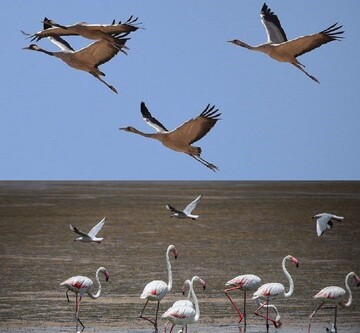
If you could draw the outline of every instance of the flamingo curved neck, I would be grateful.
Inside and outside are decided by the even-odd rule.
[[[344,305],[345,307],[349,307],[351,305],[352,301],[352,293],[348,282],[350,277],[354,276],[354,273],[352,272],[348,274],[345,279],[345,287],[349,294],[349,296],[348,300]]]
[[[99,276],[100,269],[98,269],[96,273],[96,279],[98,283],[98,290],[96,294],[94,294],[90,291],[88,294],[92,299],[96,299],[100,297],[101,293],[101,285],[100,281]]]
[[[285,293],[284,292],[284,297],[290,297],[293,293],[294,289],[294,285],[293,280],[291,276],[287,270],[285,265],[287,260],[285,257],[282,262],[282,268],[285,274],[288,279],[289,283],[289,291]]]
[[[193,284],[194,279],[192,279],[190,285],[190,291],[193,298],[194,303],[195,307],[195,313],[194,322],[197,322],[199,319],[200,315],[200,311],[199,307],[198,300],[194,291]]]
[[[168,271],[168,291],[171,291],[172,287],[172,271],[169,255],[170,249],[168,249],[166,253],[167,273]]]

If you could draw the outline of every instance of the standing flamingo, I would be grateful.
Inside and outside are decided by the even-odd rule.
[[[194,281],[199,281],[202,286],[204,290],[206,287],[206,285],[205,281],[197,276],[194,276],[191,280],[187,279],[184,283],[182,290],[182,291],[185,296],[185,291],[187,286],[189,288],[188,295],[187,299],[183,299],[175,301],[171,307],[167,311],[167,312],[171,311],[171,309],[181,306],[194,308],[194,306],[191,300],[190,301],[191,293],[191,288],[193,288],[193,285]],[[166,327],[169,322],[169,321],[165,323],[164,328],[164,332],[166,333]]]
[[[101,293],[101,284],[99,278],[99,272],[103,273],[105,276],[107,282],[109,278],[109,273],[104,267],[100,267],[96,272],[96,279],[98,283],[98,290],[96,294],[93,294],[92,291],[93,282],[90,278],[83,276],[75,276],[68,279],[61,283],[60,286],[65,286],[67,289],[66,294],[68,302],[70,302],[68,295],[68,291],[72,291],[76,294],[76,299],[75,318],[77,323],[76,326],[76,330],[78,330],[78,322],[82,325],[82,331],[85,327],[80,320],[79,317],[80,304],[83,296],[86,292],[93,300],[99,298]],[[78,298],[78,294],[80,294],[79,301]]]
[[[260,285],[261,281],[260,277],[253,274],[244,274],[246,275],[241,275],[234,278],[228,281],[225,285],[231,287],[224,290],[225,294],[229,299],[239,316],[239,324],[244,318],[244,327],[246,331],[246,291],[253,291],[257,289]],[[242,314],[237,306],[230,296],[229,292],[237,289],[244,292],[244,309]],[[277,326],[281,326],[280,318],[281,318],[278,312],[276,307],[272,305],[266,305],[266,307],[273,308],[277,314],[276,318]]]
[[[321,302],[319,306],[315,310],[309,317],[308,333],[310,333],[311,320],[317,311],[326,303],[334,304],[335,312],[334,322],[333,327],[335,332],[337,332],[336,322],[337,314],[337,306],[348,307],[352,304],[352,295],[351,290],[349,286],[349,278],[353,277],[358,287],[360,284],[360,279],[354,272],[350,272],[345,279],[345,285],[347,292],[348,290],[349,296],[348,300],[345,304],[345,296],[346,292],[343,288],[336,286],[329,286],[324,288],[317,293],[314,297],[315,299],[319,299]]]
[[[154,325],[156,333],[158,332],[157,323],[158,314],[160,302],[167,293],[171,291],[172,287],[172,273],[170,261],[169,256],[170,252],[172,252],[176,260],[178,253],[174,245],[169,245],[166,252],[166,260],[168,276],[168,283],[160,280],[155,280],[147,284],[139,298],[143,299],[147,299],[145,304],[141,312],[140,317],[141,318],[150,322]],[[143,316],[144,311],[149,301],[157,301],[157,306],[156,311],[155,320],[151,320],[151,319]]]
[[[241,275],[234,278],[228,281],[225,286],[231,287],[224,290],[226,295],[239,315],[239,319],[238,323],[240,323],[244,317],[244,325],[246,329],[246,291],[254,291],[260,286],[261,280],[259,277],[253,274],[244,274],[246,275]],[[244,309],[242,314],[228,293],[231,291],[239,289],[244,292]]]
[[[182,325],[182,330],[183,332],[185,327],[185,333],[187,333],[187,324],[195,323],[199,320],[200,316],[200,312],[198,300],[194,291],[193,284],[194,281],[198,281],[202,280],[197,276],[194,276],[191,281],[189,286],[191,295],[194,301],[195,309],[192,307],[185,304],[176,306],[173,306],[166,311],[162,316],[162,318],[165,318],[172,322],[173,324],[170,330],[171,333],[175,325]],[[200,284],[206,284],[203,280]],[[165,331],[166,333],[166,326]]]
[[[259,287],[257,291],[253,294],[252,299],[261,299],[265,301],[255,310],[255,314],[262,317],[266,319],[267,333],[269,329],[268,319],[273,323],[275,327],[278,327],[278,323],[274,319],[269,318],[268,313],[268,306],[267,308],[267,312],[266,316],[259,313],[260,309],[268,304],[270,299],[273,299],[279,297],[290,297],[293,293],[294,289],[294,285],[293,280],[287,270],[285,266],[287,260],[292,261],[298,268],[299,262],[294,256],[288,255],[282,260],[282,267],[283,271],[287,277],[289,282],[289,291],[285,293],[285,288],[283,284],[275,282],[273,283],[266,283]]]

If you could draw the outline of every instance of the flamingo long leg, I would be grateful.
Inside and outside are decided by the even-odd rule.
[[[268,324],[269,316],[269,307],[267,306],[266,309],[266,324],[267,332],[269,332],[269,322]],[[267,304],[268,305],[269,300],[268,302],[267,300]]]
[[[150,322],[153,324],[154,324],[154,321],[149,318],[143,316],[143,314],[147,305],[149,301],[150,300],[147,300],[140,314],[140,318],[141,318]]]
[[[240,286],[235,286],[237,287],[233,287],[225,290],[224,291],[226,295],[237,312],[239,316],[239,320],[238,323],[240,323],[241,322],[243,318],[243,314],[240,311],[237,306],[228,293],[230,291],[236,290],[242,287]]]
[[[175,326],[175,324],[173,324],[170,330],[170,333],[171,333],[173,329]]]
[[[76,327],[76,331],[78,331],[78,320],[77,316],[78,300],[78,295],[76,292],[76,298],[75,313]]]
[[[149,300],[147,300],[141,312],[140,317],[141,318],[150,322],[154,325],[156,333],[157,331],[158,333],[157,323],[157,319],[159,308],[159,306],[160,302],[157,303],[157,307],[155,321],[147,317],[144,317],[143,314],[145,309],[147,305]]]
[[[164,325],[164,333],[166,333],[167,327],[167,326],[169,323],[169,321],[167,321]]]
[[[80,305],[82,298],[82,297],[80,294],[79,301],[77,303],[76,314],[76,318],[78,318],[79,317]]]
[[[158,301],[157,304],[157,306],[155,319],[154,328],[155,326],[155,331],[158,332],[157,322],[159,309],[160,301]]]
[[[335,306],[335,310],[334,313],[335,311],[334,316],[334,325],[335,333],[337,333],[337,306]]]
[[[79,318],[77,318],[77,321],[81,324],[82,328],[81,330],[84,330],[85,328],[85,327],[82,322],[81,322]]]
[[[66,296],[69,303],[70,303],[70,302],[69,298],[68,293],[70,290],[69,288],[66,292]]]
[[[244,320],[244,325],[246,331],[246,291],[244,291],[244,308],[243,312]]]
[[[323,303],[321,303],[309,317],[308,329],[308,333],[310,333],[311,321],[316,312],[323,306]]]
[[[255,315],[259,316],[265,319],[266,319],[268,326],[268,321],[270,321],[275,325],[273,326],[278,327],[276,321],[268,316],[268,311],[269,305],[268,307],[269,300],[267,300],[260,304],[260,305],[255,311]],[[266,316],[261,314],[259,311],[260,309],[264,307],[265,305],[267,309],[267,314]]]

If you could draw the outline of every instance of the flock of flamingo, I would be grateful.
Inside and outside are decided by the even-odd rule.
[[[61,51],[55,52],[44,50],[34,43],[24,49],[37,51],[60,59],[72,68],[88,72],[117,94],[116,88],[102,79],[105,74],[98,69],[100,65],[112,59],[119,51],[126,54],[129,35],[140,28],[136,18],[131,17],[125,22],[106,24],[93,24],[81,23],[65,26],[45,17],[42,30],[34,34],[26,34],[36,41],[46,38],[59,47]],[[237,39],[228,42],[255,51],[263,52],[278,61],[290,63],[314,81],[320,83],[317,78],[305,71],[304,66],[296,58],[328,42],[340,40],[344,32],[336,23],[320,32],[288,40],[278,18],[265,3],[260,12],[261,21],[265,28],[268,42],[255,46],[251,46]],[[243,321],[246,330],[246,310],[247,292],[253,292],[252,298],[257,304],[256,315],[263,317],[266,321],[266,327],[268,332],[270,321],[276,328],[281,326],[279,311],[270,301],[280,297],[290,297],[294,290],[293,280],[286,268],[286,262],[294,263],[298,268],[299,260],[288,254],[282,261],[282,269],[289,282],[289,289],[285,292],[285,285],[276,282],[261,284],[261,279],[253,274],[240,275],[228,281],[224,291],[239,316],[238,322]],[[214,172],[219,168],[201,157],[201,148],[191,145],[208,133],[220,118],[221,113],[213,106],[208,105],[199,116],[189,120],[171,132],[150,113],[144,102],[141,102],[140,109],[143,118],[157,133],[144,133],[130,126],[119,129],[158,140],[166,147],[187,154]],[[161,315],[167,322],[164,329],[165,333],[168,322],[172,323],[170,333],[177,324],[181,326],[180,332],[187,332],[187,325],[197,322],[200,316],[199,304],[194,288],[195,281],[205,288],[205,281],[196,275],[190,280],[186,280],[183,288],[189,290],[187,299],[177,301]],[[178,252],[173,244],[166,249],[166,260],[168,276],[168,282],[157,280],[152,281],[146,285],[140,297],[146,300],[139,317],[150,322],[158,333],[158,317],[160,302],[172,289],[172,273],[170,259],[171,253],[176,259]],[[96,294],[92,293],[93,281],[85,276],[73,276],[60,284],[67,288],[66,296],[69,301],[68,290],[76,293],[76,307],[75,311],[76,331],[80,323],[82,331],[85,327],[79,318],[81,299],[86,294],[95,299],[101,295],[101,285],[98,273],[103,273],[107,281],[110,274],[103,266],[96,271],[96,278],[99,287]],[[353,271],[345,277],[345,286],[349,296],[345,303],[346,290],[336,286],[325,287],[314,296],[321,303],[309,317],[308,332],[310,332],[311,320],[317,311],[327,302],[335,306],[335,319],[332,330],[336,332],[337,306],[350,306],[352,298],[348,280],[353,279],[359,286],[360,278]],[[87,242],[101,242],[103,238],[96,237],[105,222],[105,217],[86,234],[74,226],[69,227],[80,236],[76,240]],[[317,233],[320,237],[325,230],[331,228],[334,220],[340,220],[344,218],[324,212],[313,217],[317,219]],[[182,211],[166,204],[167,209],[173,212],[173,217],[197,219],[198,215],[191,214],[202,196],[199,196]],[[79,36],[96,41],[79,50],[74,50],[62,36]],[[244,295],[244,305],[242,313],[229,293],[236,290],[242,291]],[[149,301],[157,302],[155,317],[150,319],[144,313]],[[269,309],[275,311],[275,319],[269,315]]]
[[[277,298],[287,298],[293,295],[294,289],[294,282],[286,267],[286,262],[291,262],[298,268],[300,260],[289,254],[282,259],[282,269],[288,280],[289,286],[288,292],[283,284],[276,282],[261,284],[261,278],[253,274],[246,274],[237,276],[226,282],[224,292],[238,314],[238,325],[244,320],[244,331],[246,331],[246,310],[247,292],[253,292],[251,299],[255,301],[258,306],[254,313],[266,320],[266,330],[269,331],[269,321],[278,329],[281,325],[281,317],[276,306],[269,303]],[[158,332],[158,317],[161,301],[172,289],[173,281],[170,257],[172,255],[175,259],[179,256],[175,245],[169,245],[165,253],[168,282],[160,280],[153,280],[146,285],[139,298],[146,300],[139,317],[154,325],[155,332]],[[172,324],[170,333],[176,325],[180,325],[182,333],[187,332],[187,325],[198,322],[200,315],[199,302],[194,290],[193,282],[198,282],[205,290],[206,282],[198,276],[193,276],[191,280],[186,280],[182,289],[184,294],[188,287],[188,297],[177,301],[160,316],[168,321],[164,324],[164,333],[170,321]],[[330,332],[336,332],[337,306],[348,307],[352,302],[352,294],[348,283],[352,278],[359,287],[360,279],[354,272],[350,272],[345,279],[345,289],[337,286],[325,287],[313,297],[321,302],[309,317],[308,328],[308,333],[310,333],[311,321],[316,312],[325,304],[332,304],[335,309],[335,316],[333,326]],[[98,273],[103,273],[107,282],[109,278],[109,273],[103,266],[96,271],[96,278],[99,287],[96,294],[92,293],[93,281],[85,276],[74,276],[59,284],[67,288],[66,296],[69,302],[68,291],[73,291],[76,295],[75,317],[76,321],[76,331],[79,323],[84,330],[85,327],[79,318],[80,303],[86,292],[91,298],[96,299],[101,295],[101,285]],[[87,233],[70,224],[70,229],[79,236],[75,241],[102,243],[103,237],[96,237],[106,222],[105,217]],[[312,217],[316,219],[316,229],[318,236],[322,235],[326,229],[332,229],[334,219],[341,222],[344,217],[328,213],[321,213]],[[165,208],[175,213],[171,217],[196,220],[199,216],[192,214],[202,196],[200,195],[181,211],[166,203]],[[240,291],[244,292],[243,313],[230,295],[232,291]],[[155,317],[151,318],[144,314],[149,301],[157,302]],[[274,310],[276,315],[273,319],[269,314],[269,309]],[[344,300],[348,291],[348,301]]]

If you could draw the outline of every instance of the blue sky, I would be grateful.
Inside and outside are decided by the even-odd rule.
[[[359,20],[360,2],[356,0],[347,1],[345,5],[339,1],[325,0],[296,2],[274,0],[266,3],[278,16],[289,39],[305,34],[318,32],[337,22],[343,25],[346,38],[341,42],[332,42],[300,57],[307,71],[319,79],[318,85],[291,65],[277,62],[260,53],[255,53],[225,42],[237,38],[252,44],[265,43],[266,37],[259,15],[263,2],[251,0],[163,1],[136,0],[122,1],[0,1],[2,52],[0,131],[0,180],[275,180],[358,180],[360,175],[360,115]],[[73,70],[60,60],[39,53],[21,50],[30,42],[20,33],[20,29],[32,33],[42,29],[41,21],[46,16],[64,25],[82,21],[93,23],[110,23],[113,19],[125,21],[131,15],[138,16],[145,29],[135,32],[128,43],[128,56],[121,54],[102,66],[107,81],[119,90],[118,96],[88,73]],[[153,131],[141,118],[140,101],[145,102],[152,114],[170,129],[199,114],[208,103],[215,104],[222,113],[221,119],[205,138],[195,143],[203,149],[202,157],[220,167],[220,172],[214,173],[184,154],[174,152],[164,147],[159,142],[117,130],[129,124],[145,132]],[[91,42],[79,37],[67,38],[76,49]],[[37,43],[45,49],[56,50],[55,46],[45,39]]]

